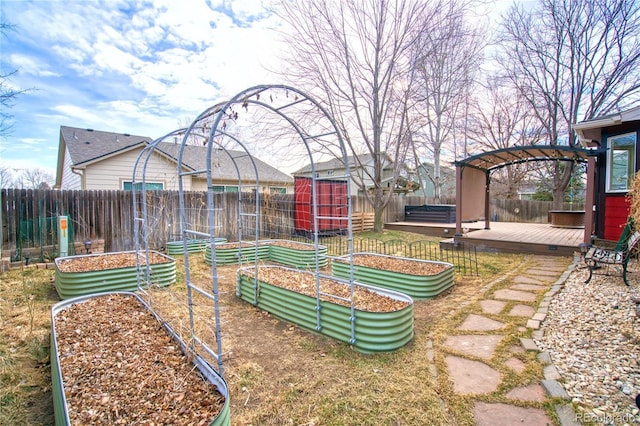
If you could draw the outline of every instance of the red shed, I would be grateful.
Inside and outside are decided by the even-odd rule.
[[[313,197],[315,196],[315,202],[319,233],[339,233],[345,231],[348,227],[348,185],[346,181],[319,179],[315,180],[315,191],[312,191],[313,178],[303,177],[294,177],[294,184],[295,191],[294,200],[294,224],[296,232],[310,233],[314,231]]]

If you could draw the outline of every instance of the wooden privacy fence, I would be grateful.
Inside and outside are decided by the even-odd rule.
[[[20,259],[25,248],[38,247],[50,247],[55,253],[57,243],[57,217],[63,215],[69,218],[69,242],[104,241],[104,251],[109,252],[134,249],[134,230],[133,193],[129,191],[70,191],[2,189],[0,193],[0,211],[2,223],[2,256],[11,256]],[[221,193],[214,195],[215,235],[232,241],[237,239],[240,231],[245,239],[257,233],[259,238],[288,238],[294,234],[294,194],[261,194],[257,200],[252,193]],[[142,217],[142,213],[145,208],[147,221],[142,225],[140,239],[145,232],[152,249],[163,249],[167,242],[180,239],[180,216],[179,195],[178,191],[149,191],[137,194],[138,217]],[[515,200],[493,200],[491,208],[492,220],[524,222],[546,222],[551,203]],[[184,206],[187,229],[209,233],[206,192],[186,192]],[[373,209],[363,196],[352,196],[352,218],[353,228],[356,232],[373,229]],[[383,219],[385,223],[404,220],[404,206],[426,204],[423,197],[393,196],[384,212]],[[239,222],[239,208],[243,213]]]

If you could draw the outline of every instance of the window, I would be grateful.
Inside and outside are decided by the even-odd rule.
[[[164,189],[163,184],[164,183],[156,182],[146,182],[145,185],[145,189],[148,190],[162,190]],[[133,189],[133,185],[131,181],[124,181],[123,184],[123,190],[131,190]],[[137,184],[136,182],[136,190],[141,190],[142,188],[142,182],[138,182]]]
[[[213,192],[221,192],[219,193],[226,192],[238,192],[238,186],[222,185],[213,185],[212,188]]]
[[[280,187],[270,187],[269,190],[271,194],[286,194],[286,188]]]
[[[628,192],[630,181],[635,172],[636,142],[636,133],[628,133],[626,134],[612,136],[608,138],[607,165],[608,170],[607,175],[607,192]]]

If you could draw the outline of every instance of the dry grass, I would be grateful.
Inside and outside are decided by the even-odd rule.
[[[480,277],[455,276],[456,286],[434,300],[415,302],[415,339],[404,348],[389,354],[364,355],[354,351],[349,346],[285,323],[235,297],[235,266],[218,268],[220,286],[225,378],[230,388],[232,423],[240,425],[322,425],[326,424],[361,425],[418,425],[473,425],[471,410],[473,399],[455,394],[447,376],[442,343],[447,334],[456,327],[466,314],[479,311],[478,302],[486,291],[485,285],[507,274],[505,282],[493,286],[509,285],[508,275],[527,264],[529,258],[521,255],[479,254]],[[0,292],[0,424],[53,424],[50,371],[48,359],[51,306],[59,300],[52,286],[53,270],[14,270],[1,275]],[[528,367],[523,374],[515,375],[503,366],[509,347],[522,333],[515,323],[507,332],[510,337],[504,340],[489,363],[503,373],[506,385],[524,382],[540,373],[540,367],[533,356],[521,354]],[[170,288],[152,293],[154,306],[170,317],[174,327],[188,335],[183,317],[185,310],[184,285],[181,281]],[[210,270],[202,262],[192,259],[192,281],[208,285]],[[204,320],[212,315],[205,302],[197,302],[196,315]],[[487,401],[502,400],[499,392],[482,397]],[[436,355],[434,359],[429,358],[427,349],[432,346]],[[198,333],[213,335],[206,327]],[[431,373],[435,364],[437,375]]]

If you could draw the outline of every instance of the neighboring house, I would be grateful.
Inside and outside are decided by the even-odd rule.
[[[422,186],[422,187],[415,190],[412,194],[413,195],[429,198],[435,196],[435,187],[433,182],[430,177],[434,175],[434,165],[431,163],[424,162],[419,165],[418,171],[419,177],[413,177],[413,181]],[[441,181],[442,183],[440,196],[444,198],[451,198],[455,197],[455,170],[450,168],[441,166],[440,169]]]
[[[620,235],[629,215],[629,200],[627,196],[630,186],[631,179],[640,168],[640,150],[637,145],[640,138],[640,105],[630,109],[610,115],[593,118],[573,125],[580,142],[584,147],[593,149],[593,154],[590,158],[587,170],[587,190],[586,213],[594,215],[592,234],[601,238],[617,240]]]
[[[148,137],[61,126],[59,143],[56,185],[58,189],[78,190],[99,189],[104,190],[131,189],[134,165],[142,150],[154,140]],[[224,192],[249,191],[293,193],[293,178],[262,161],[248,155],[243,151],[226,151],[217,149],[212,160],[213,165],[211,169],[214,191]],[[177,160],[180,147],[179,143],[163,142],[158,145],[149,158],[146,168],[145,181],[147,189],[178,190]],[[186,145],[183,155],[183,172],[206,169],[206,146]],[[183,176],[183,186],[184,190],[201,191],[207,190],[205,173]],[[142,176],[139,172],[135,181],[142,181]],[[259,186],[257,186],[256,174],[259,178]],[[140,164],[137,169],[143,170]]]
[[[353,156],[347,156],[351,177],[349,180],[349,185],[350,195],[362,195],[362,186],[368,189],[373,188],[373,180],[369,177],[373,175],[373,157],[369,154],[362,154],[357,157],[357,161]],[[335,158],[328,161],[315,163],[315,179],[346,180],[346,168],[342,159]],[[385,154],[385,161],[383,167],[381,183],[383,187],[388,188],[393,180],[393,162],[389,156]],[[312,170],[311,163],[298,170],[292,174],[296,177],[312,177]],[[407,192],[397,186],[394,190],[397,192]],[[361,181],[364,185],[360,185]]]

